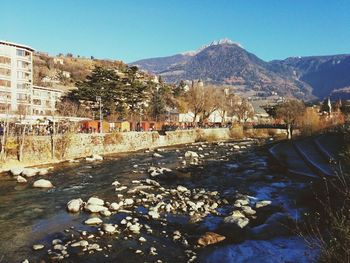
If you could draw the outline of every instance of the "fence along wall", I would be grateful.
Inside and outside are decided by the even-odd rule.
[[[170,131],[165,133],[165,135],[161,135],[157,132],[131,132],[121,133],[99,134],[80,134],[56,136],[55,141],[55,160],[64,160],[89,156],[92,154],[108,154],[124,152],[135,151],[143,149],[185,144],[208,139],[215,140],[226,140],[230,138],[230,130],[227,128],[219,128],[215,129],[204,129],[190,130]],[[52,161],[51,154],[51,136],[28,137],[28,143],[25,144],[23,159],[26,163],[31,161],[33,165]]]

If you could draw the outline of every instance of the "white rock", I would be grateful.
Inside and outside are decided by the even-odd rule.
[[[52,183],[48,180],[42,179],[40,179],[38,180],[33,183],[33,187],[42,188],[51,188],[53,187]]]
[[[88,225],[94,225],[101,224],[103,222],[100,218],[96,217],[91,218],[87,219],[84,223]]]
[[[114,202],[112,204],[111,202],[109,209],[113,211],[116,211],[120,209],[120,205],[118,203]]]
[[[89,245],[88,241],[84,240],[82,240],[71,244],[71,247],[85,247]]]
[[[265,201],[258,201],[255,206],[257,208],[265,207],[266,206],[271,205],[272,202],[268,200],[263,200]]]
[[[100,214],[103,216],[107,216],[105,217],[111,216],[112,213],[108,210],[102,210],[101,212],[100,210]]]
[[[102,161],[103,159],[103,157],[102,156],[97,154],[94,154],[90,157],[98,161]]]
[[[177,191],[181,192],[185,192],[189,190],[185,187],[180,185],[177,186]]]
[[[137,224],[132,225],[134,224],[132,224],[129,226],[129,230],[134,233],[137,234],[140,232],[140,226]]]
[[[17,182],[20,183],[27,183],[27,180],[23,177],[19,175],[17,177]]]
[[[234,206],[237,207],[247,206],[249,204],[249,200],[247,199],[239,199],[235,201]]]
[[[158,187],[160,186],[160,184],[154,180],[150,179],[146,179],[145,182],[150,185],[152,185]]]
[[[80,211],[83,203],[83,200],[79,198],[80,199],[76,199],[70,200],[67,204],[67,210],[70,212],[75,213]]]
[[[108,208],[100,205],[88,204],[85,206],[85,210],[92,213],[100,213],[101,211],[108,210]]]
[[[55,245],[63,243],[61,242],[63,241],[59,239],[56,239],[52,240],[52,245]]]
[[[153,157],[158,158],[162,158],[163,156],[161,154],[155,153],[154,152]]]
[[[10,171],[13,176],[17,176],[21,174],[23,172],[24,168],[22,167],[14,167],[16,168],[12,168]]]
[[[199,155],[195,152],[191,151],[187,151],[185,154],[185,157],[188,158],[199,158]]]
[[[115,186],[121,185],[120,184],[117,180],[113,182],[112,185]]]
[[[38,170],[33,168],[24,168],[22,172],[22,175],[27,177],[31,177],[35,176],[38,172]]]
[[[144,237],[140,237],[139,240],[142,244],[143,243],[147,241]]]
[[[104,224],[102,229],[107,233],[111,234],[115,232],[116,230],[115,226],[114,226],[111,224]]]
[[[124,200],[124,205],[132,205],[134,202],[134,200],[130,198],[128,198]]]
[[[64,246],[60,244],[55,244],[57,245],[54,245],[53,249],[56,250],[62,250],[60,251],[65,250],[68,249]]]
[[[251,208],[252,207],[246,206],[242,206],[241,208],[244,214],[248,216],[251,216],[256,214],[256,211]]]
[[[87,202],[87,204],[98,205],[102,206],[104,205],[104,201],[102,199],[95,197],[90,197]]]
[[[34,244],[33,246],[33,250],[40,250],[44,248],[44,245],[42,244]]]
[[[160,216],[158,212],[156,211],[151,210],[151,211],[148,212],[149,217],[150,216],[154,219],[158,219]]]
[[[48,174],[49,170],[48,172],[48,169],[42,168],[43,169],[38,169],[38,173],[40,176]]]
[[[128,188],[126,186],[122,186],[118,188],[115,188],[115,190],[116,192],[125,190],[126,189]]]
[[[249,219],[244,216],[241,211],[236,210],[234,211],[233,211],[231,215],[224,218],[224,222],[227,223],[232,223],[237,225],[238,227],[243,228],[249,223]]]

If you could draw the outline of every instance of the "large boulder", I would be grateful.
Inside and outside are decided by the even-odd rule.
[[[13,176],[17,176],[21,174],[23,172],[24,168],[22,167],[15,167],[11,169],[10,172]]]
[[[89,204],[89,203],[85,205],[85,210],[92,213],[99,213],[103,211],[108,210],[108,208],[100,205]]]
[[[67,210],[70,212],[75,213],[80,211],[82,207],[83,203],[83,200],[79,198],[80,199],[76,199],[70,200],[67,204]]]
[[[292,218],[287,214],[278,212],[272,215],[268,218],[264,224],[258,226],[251,229],[251,236],[255,239],[268,239],[279,236],[289,235],[294,227],[293,228],[294,223]]]
[[[22,172],[22,175],[27,177],[31,177],[35,176],[38,172],[38,170],[34,168],[24,168]]]
[[[16,180],[17,180],[18,183],[27,183],[27,180],[23,177],[19,175],[18,175]]]
[[[231,215],[224,218],[224,223],[229,224],[234,224],[238,226],[239,228],[243,228],[249,224],[249,219],[245,217],[245,216],[242,212],[238,210],[234,210]]]
[[[104,201],[102,199],[95,197],[90,197],[87,202],[87,204],[98,205],[102,206],[104,205]]]
[[[38,169],[38,174],[41,176],[48,174],[49,170],[45,168],[40,168],[42,169]]]
[[[207,232],[198,239],[197,243],[202,246],[205,246],[218,243],[224,240],[225,240],[226,237],[213,232]]]
[[[38,180],[33,183],[33,187],[42,188],[51,188],[53,187],[52,183],[48,180],[42,179],[40,179]]]

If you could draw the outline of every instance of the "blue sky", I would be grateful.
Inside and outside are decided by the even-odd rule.
[[[12,1],[1,1],[0,32],[0,39],[29,45],[37,50],[49,52],[50,54],[67,53],[84,56],[93,56],[100,58],[120,59],[129,62],[144,58],[164,56],[195,49],[214,40],[225,38],[229,38],[240,43],[249,51],[265,60],[282,59],[291,56],[299,56],[350,53],[350,0],[188,0],[54,0],[14,0]]]

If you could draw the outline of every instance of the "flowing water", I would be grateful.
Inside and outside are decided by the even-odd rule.
[[[297,192],[305,187],[304,183],[293,180],[285,175],[270,170],[268,153],[253,141],[239,143],[205,144],[202,149],[197,145],[190,145],[173,148],[166,148],[160,153],[164,158],[154,158],[151,152],[139,152],[106,156],[103,162],[88,163],[82,160],[78,163],[64,163],[56,165],[48,175],[35,177],[26,184],[19,184],[9,175],[0,176],[0,262],[20,262],[26,258],[31,262],[50,262],[54,260],[48,256],[47,250],[51,248],[50,242],[55,238],[65,239],[79,235],[78,230],[97,231],[94,227],[85,226],[82,222],[90,216],[85,212],[71,214],[66,211],[66,205],[69,200],[80,197],[85,201],[93,195],[111,202],[117,199],[115,189],[111,184],[117,179],[124,186],[132,186],[131,181],[149,178],[147,170],[151,165],[171,168],[176,174],[171,180],[159,180],[162,186],[171,187],[181,184],[190,189],[199,187],[209,191],[216,191],[226,196],[238,193],[247,194],[259,200],[271,200],[274,205],[297,220],[303,207],[298,204]],[[307,262],[315,257],[316,252],[309,249],[302,240],[294,236],[271,236],[262,241],[246,239],[235,241],[227,240],[216,245],[200,248],[194,247],[199,234],[209,231],[215,231],[222,220],[222,216],[209,216],[201,222],[194,224],[189,223],[189,217],[185,215],[167,215],[167,226],[157,221],[148,222],[154,230],[152,234],[140,233],[148,241],[140,245],[136,236],[124,235],[103,237],[98,241],[105,250],[91,254],[73,250],[63,262],[155,262],[159,259],[163,262],[185,262],[196,254],[196,261],[209,262],[249,262],[278,262],[291,261],[303,257],[299,262]],[[201,165],[182,165],[182,158],[188,149],[203,154]],[[33,188],[31,183],[40,177],[50,180],[55,187],[49,190]],[[178,229],[188,236],[189,245],[185,246],[171,238],[171,233]],[[118,223],[128,215],[124,213],[117,213],[103,220],[107,222]],[[273,261],[257,260],[255,253],[261,253],[259,247],[267,253],[266,258]],[[32,244],[45,244],[45,249],[38,251],[32,251]],[[157,249],[157,255],[149,255],[150,246]],[[141,206],[135,211],[134,218],[145,209]],[[224,215],[232,207],[228,206],[220,212]],[[235,145],[244,146],[239,149],[232,147]],[[140,255],[134,252],[140,250]],[[255,223],[259,225],[264,221]]]

